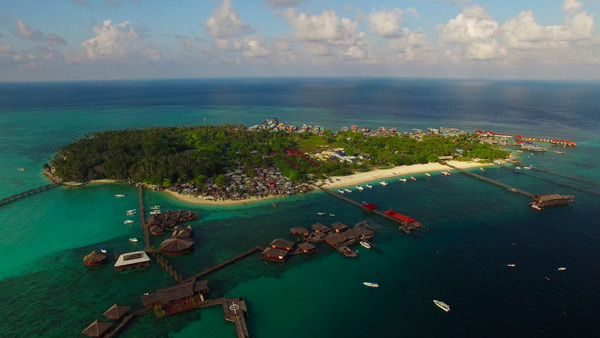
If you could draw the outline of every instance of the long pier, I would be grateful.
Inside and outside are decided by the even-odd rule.
[[[187,282],[191,280],[205,276],[229,265],[258,251],[262,251],[266,248],[260,246],[256,246],[231,258],[201,272],[192,276],[184,281]]]
[[[584,192],[595,196],[600,196],[600,192],[598,192],[583,188],[569,184],[560,182],[546,178],[536,175],[523,171],[518,171],[519,174],[523,174],[532,177],[534,177],[543,181],[551,183],[570,188],[574,190],[576,190]]]
[[[151,252],[151,254],[156,260],[159,266],[176,281],[176,282],[181,283],[183,282],[182,277],[173,267],[169,265],[167,261],[157,253],[153,252]]]
[[[58,184],[54,183],[46,185],[40,187],[28,190],[8,197],[1,200],[0,201],[0,205],[2,205],[19,199],[27,196],[47,190],[58,186]]]
[[[150,246],[149,233],[148,226],[145,222],[145,210],[143,200],[143,192],[142,185],[139,185],[139,203],[140,223],[142,228],[144,232],[145,250],[145,251],[149,251],[150,250]]]
[[[446,163],[442,163],[464,174],[484,181],[504,188],[512,192],[522,194],[529,197],[533,198],[536,194],[520,189],[516,188],[504,183],[485,177],[463,169],[461,169]]]
[[[532,170],[540,171],[569,179],[583,182],[598,185],[600,185],[600,182],[598,182],[591,180],[579,177],[578,177],[567,175],[553,171],[547,169],[531,166]]]

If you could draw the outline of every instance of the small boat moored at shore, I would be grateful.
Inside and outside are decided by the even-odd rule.
[[[131,242],[138,242],[138,239],[134,237],[130,237],[129,240]]]
[[[410,177],[411,181],[416,181],[416,178],[413,176]]]
[[[365,189],[361,186],[357,185],[355,186],[358,191],[362,191]]]
[[[127,220],[122,223],[127,224],[131,224],[135,222],[132,220]]]
[[[486,170],[482,167],[480,167],[480,171],[485,172]]]
[[[373,186],[369,184],[365,184],[366,187],[370,189],[373,187]]]
[[[363,285],[374,288],[378,288],[379,286],[379,284],[375,282],[363,282]]]
[[[352,193],[352,190],[346,188],[346,189],[343,190],[348,193]]]
[[[445,176],[450,176],[451,174],[451,172],[447,171],[442,171],[442,173],[441,174]]]
[[[338,189],[338,191],[340,194],[344,194],[344,190],[340,189]]]
[[[541,207],[534,203],[535,204],[531,204],[531,207],[536,210],[541,211],[542,209]]]
[[[380,181],[379,183],[381,184],[379,185],[386,186],[389,184],[385,181]]]
[[[449,312],[450,310],[450,306],[447,304],[441,301],[437,300],[434,299],[433,301],[436,306],[437,306],[446,312]]]
[[[372,246],[369,242],[365,241],[360,241],[360,245],[367,249],[371,249],[372,247]]]
[[[125,195],[123,194],[115,194],[115,197],[120,198],[121,197],[125,197]]]
[[[400,178],[399,181],[403,182],[407,182],[407,179],[403,178]]]
[[[427,173],[425,173],[426,178],[427,177],[431,177],[431,174]]]

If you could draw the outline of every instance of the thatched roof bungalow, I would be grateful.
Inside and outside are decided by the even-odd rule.
[[[100,337],[110,329],[112,325],[112,323],[108,322],[104,322],[96,320],[94,322],[81,332],[82,333],[87,335],[91,337]]]
[[[266,260],[280,262],[284,262],[286,261],[288,257],[289,251],[280,249],[270,248],[266,248],[261,254],[261,259]]]
[[[300,244],[299,243],[298,248],[299,250],[304,253],[314,253],[318,251],[317,247],[307,242],[305,242]]]
[[[90,254],[86,255],[83,259],[84,264],[87,266],[98,266],[105,263],[107,259],[106,255],[103,254],[95,251],[92,251]]]
[[[169,238],[161,243],[160,246],[162,252],[168,255],[180,255],[188,253],[192,251],[194,243],[193,239],[187,238]]]
[[[289,251],[292,250],[295,245],[295,242],[285,240],[281,239],[275,239],[271,242],[270,246],[271,248],[285,250]]]
[[[106,311],[103,315],[109,318],[110,319],[118,320],[122,318],[129,310],[132,307],[128,306],[114,304],[113,306]]]
[[[305,237],[309,235],[309,231],[306,228],[302,227],[295,227],[289,230],[293,236],[301,236]]]

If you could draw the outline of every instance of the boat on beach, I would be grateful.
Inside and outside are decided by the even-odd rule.
[[[403,178],[400,178],[399,181],[403,182],[407,182],[407,179]]]
[[[369,184],[365,184],[366,187],[370,189],[373,187],[373,186]]]
[[[372,246],[369,242],[365,241],[360,241],[360,245],[367,249],[371,249],[372,247]]]
[[[450,310],[450,306],[444,302],[437,300],[434,299],[433,301],[436,306],[437,306],[446,312],[449,312]]]
[[[119,198],[124,197],[126,196],[123,194],[115,194],[115,197]]]
[[[363,285],[374,288],[378,288],[379,286],[379,284],[375,282],[363,282]]]
[[[381,184],[379,185],[386,186],[389,184],[385,181],[380,181],[379,183]]]
[[[138,239],[134,237],[130,237],[129,240],[131,242],[138,242]]]
[[[122,223],[127,224],[131,224],[135,222],[132,220],[127,220]]]
[[[431,177],[431,174],[427,173],[425,173],[426,178],[427,177]]]

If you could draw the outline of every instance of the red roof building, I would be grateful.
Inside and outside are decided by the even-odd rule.
[[[362,207],[366,209],[371,211],[379,208],[378,207],[378,206],[371,203],[365,203],[367,204],[362,204]]]
[[[418,222],[415,219],[399,213],[394,211],[391,209],[385,212],[385,214],[389,217],[391,217],[399,220],[407,224]]]

